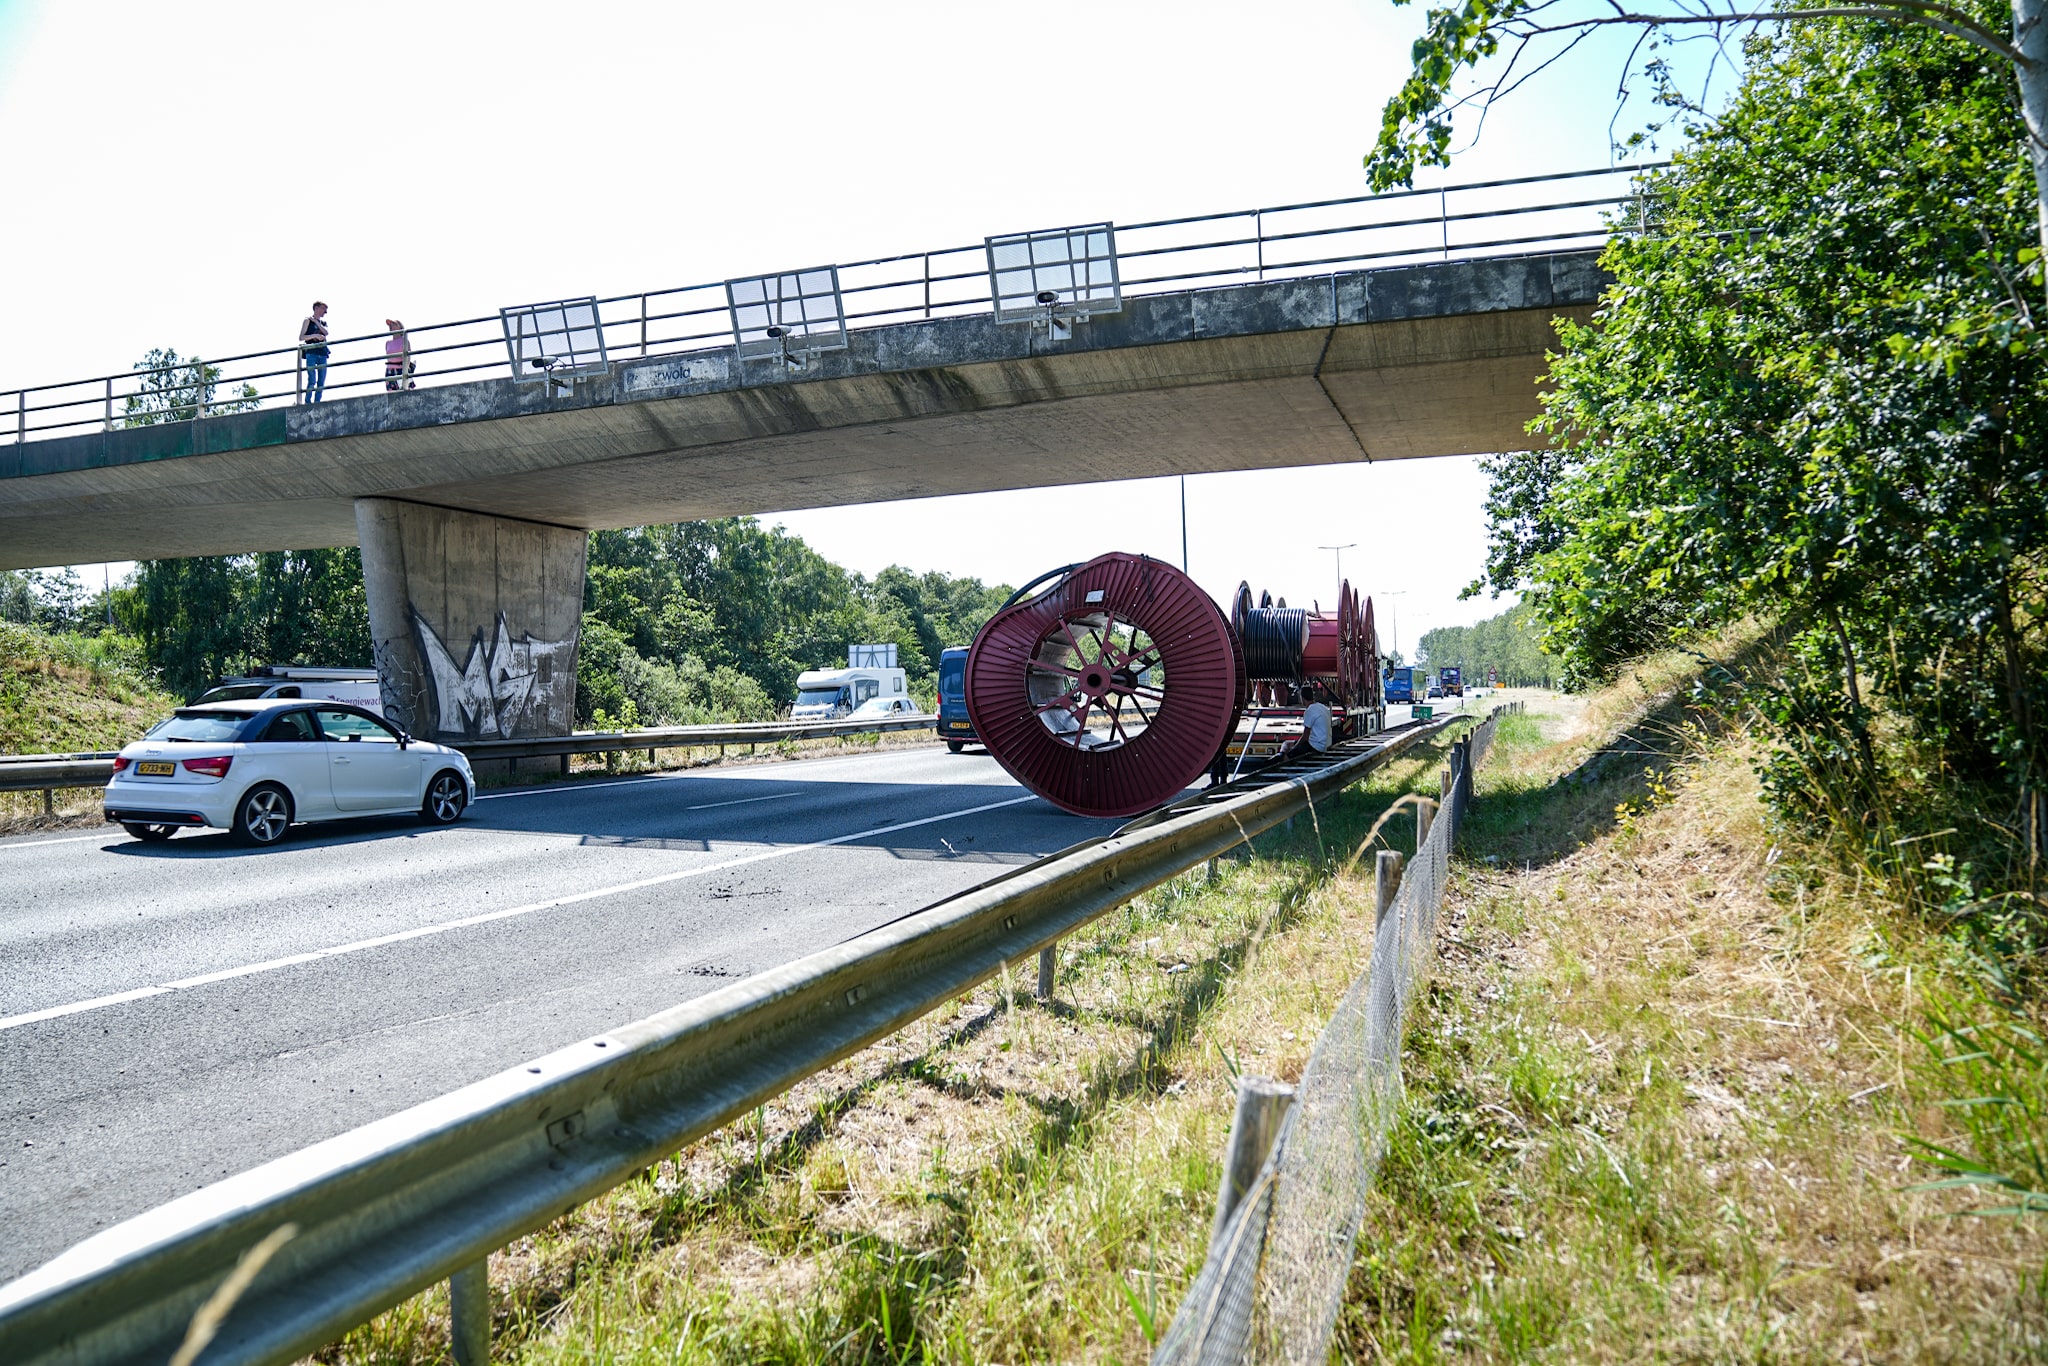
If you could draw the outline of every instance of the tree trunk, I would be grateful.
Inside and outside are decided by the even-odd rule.
[[[2012,0],[2014,23],[2014,43],[2024,59],[2014,65],[2027,135],[2027,148],[2037,190],[2037,232],[2044,262],[2048,264],[2048,0]]]
[[[2040,828],[2041,749],[2038,741],[2030,681],[2012,604],[2010,571],[1999,587],[1996,619],[2010,715],[2023,746],[2020,781],[2020,821],[2031,874],[2040,862],[2043,832]]]
[[[1828,608],[1829,616],[1844,654],[1844,670],[1847,692],[1852,708],[1852,727],[1864,767],[1866,780],[1875,787],[1878,774],[1873,748],[1869,736],[1858,682],[1856,659],[1852,644],[1838,609],[1831,603]]]

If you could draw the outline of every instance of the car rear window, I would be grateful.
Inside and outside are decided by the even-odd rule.
[[[250,719],[246,714],[237,712],[212,712],[192,710],[181,710],[152,729],[146,738],[157,740],[188,742],[221,742],[237,740]]]

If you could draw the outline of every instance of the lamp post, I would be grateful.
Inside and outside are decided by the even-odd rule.
[[[1341,570],[1341,554],[1344,549],[1355,548],[1358,543],[1349,543],[1341,546],[1319,546],[1318,549],[1331,551],[1335,552],[1337,577],[1340,585],[1344,582]]]
[[[1390,654],[1399,654],[1397,613],[1391,600],[1405,594],[1407,590],[1397,590],[1389,592],[1383,592],[1373,595],[1377,599],[1387,600],[1388,606],[1389,630],[1391,639]]]

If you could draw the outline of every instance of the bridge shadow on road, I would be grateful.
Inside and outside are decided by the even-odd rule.
[[[240,859],[274,857],[299,851],[408,842],[523,837],[574,841],[578,847],[677,853],[744,853],[748,845],[771,848],[810,846],[874,850],[905,861],[1020,864],[1114,829],[1120,822],[1073,816],[1015,786],[984,783],[883,783],[794,775],[790,777],[692,778],[682,781],[663,776],[487,793],[452,827],[431,827],[412,815],[374,816],[296,825],[279,845],[253,849],[220,830],[182,831],[171,840],[150,844],[110,830],[104,852],[145,860]]]

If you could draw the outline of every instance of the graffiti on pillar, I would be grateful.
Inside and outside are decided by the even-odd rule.
[[[570,678],[576,644],[574,637],[564,641],[541,641],[524,632],[515,639],[502,612],[498,614],[493,635],[480,626],[473,634],[465,658],[458,664],[441,638],[415,608],[411,612],[421,657],[426,662],[437,735],[470,738],[511,738],[531,716],[534,723],[527,729],[545,733],[566,728],[566,718],[549,718],[551,679]]]

